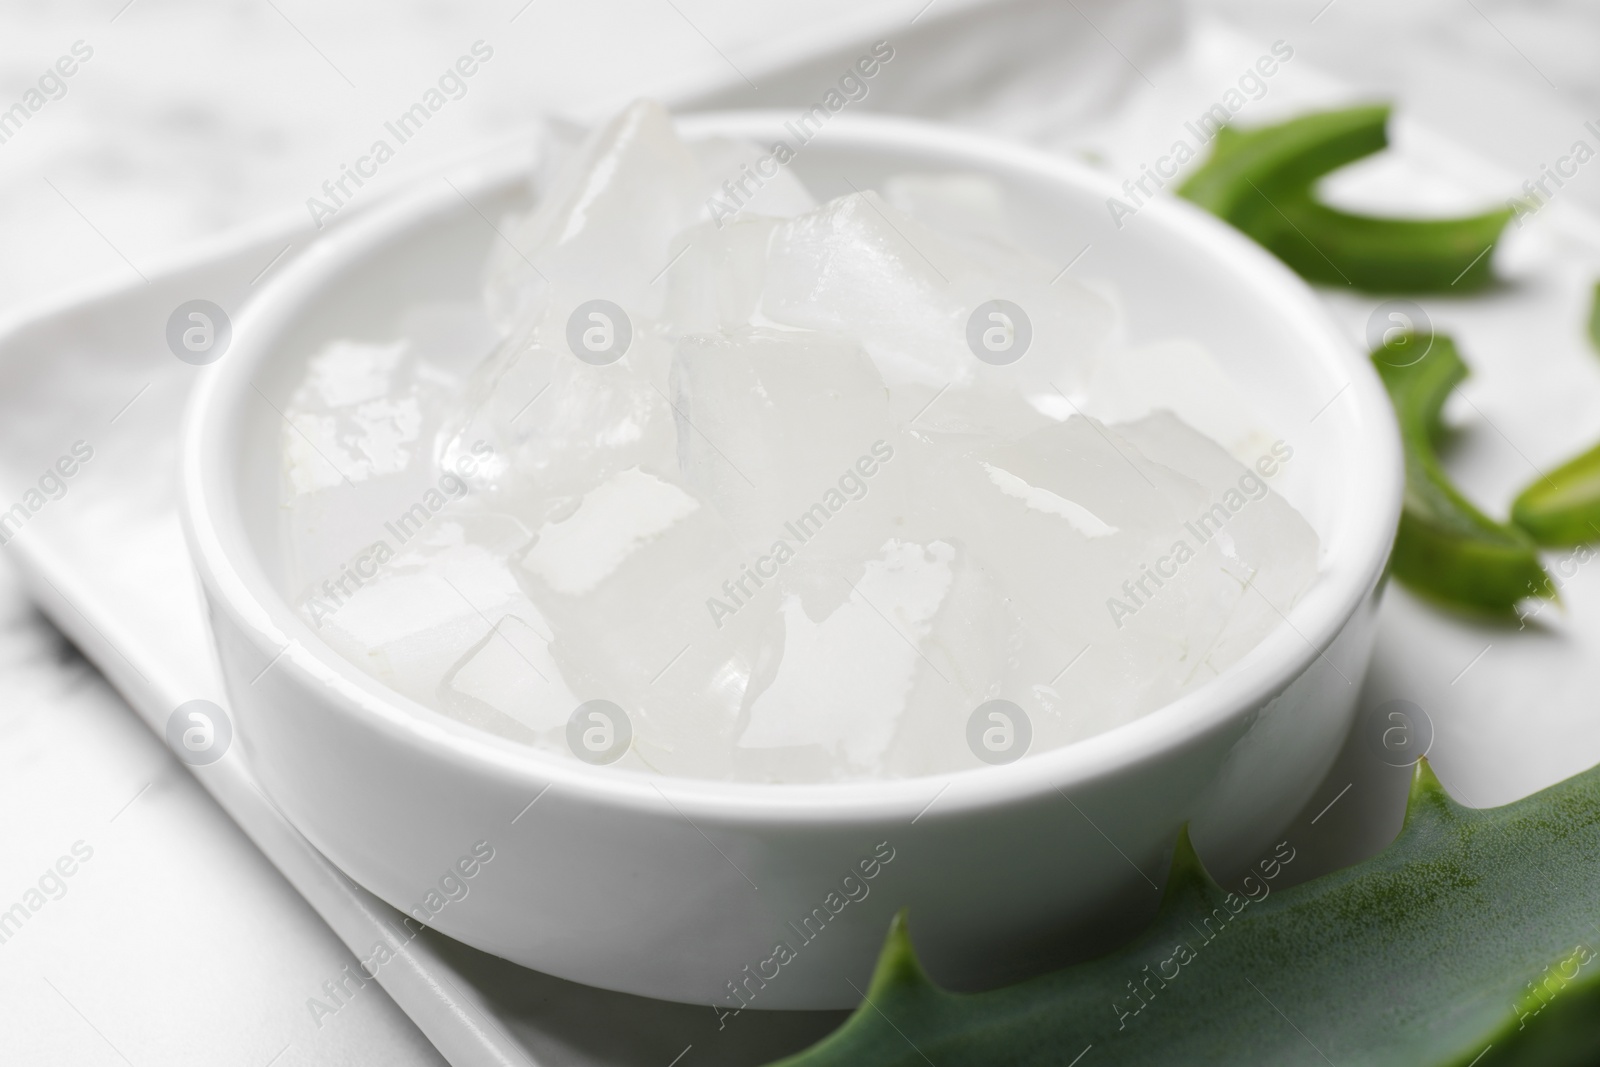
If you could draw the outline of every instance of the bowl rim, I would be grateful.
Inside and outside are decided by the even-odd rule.
[[[1140,208],[1141,222],[1212,256],[1299,324],[1309,343],[1298,355],[1350,380],[1345,389],[1367,434],[1343,444],[1342,461],[1365,475],[1345,481],[1366,489],[1346,502],[1344,551],[1324,555],[1311,588],[1255,647],[1216,677],[1146,715],[1097,735],[1006,764],[915,777],[790,784],[658,776],[571,761],[468,725],[392,690],[326,645],[275,589],[249,546],[231,476],[240,440],[232,414],[249,398],[256,366],[269,357],[286,328],[323,287],[388,243],[430,220],[467,209],[461,199],[527,175],[526,159],[450,169],[450,181],[403,193],[338,227],[285,267],[240,311],[227,357],[204,369],[186,413],[180,458],[181,512],[186,539],[215,612],[226,612],[276,670],[285,670],[337,712],[460,771],[498,777],[525,787],[528,795],[556,785],[591,804],[660,812],[663,798],[679,815],[727,824],[836,824],[921,815],[936,806],[940,819],[1013,804],[1114,777],[1171,754],[1254,714],[1321,657],[1380,580],[1399,518],[1404,473],[1398,434],[1386,392],[1370,365],[1338,330],[1307,284],[1259,246],[1220,220],[1175,197],[1151,199]],[[1071,159],[946,125],[879,114],[838,114],[821,134],[836,144],[907,149],[972,159],[979,169],[1018,174],[1110,198],[1122,195],[1111,178]],[[732,136],[766,141],[791,115],[774,109],[681,115],[675,122],[686,137]]]

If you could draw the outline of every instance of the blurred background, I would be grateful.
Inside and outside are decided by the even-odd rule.
[[[1085,159],[1121,180],[1138,173],[1278,42],[1293,54],[1237,116],[1248,125],[1338,100],[1393,99],[1404,118],[1397,141],[1421,129],[1455,156],[1461,196],[1435,182],[1412,206],[1429,212],[1485,202],[1478,160],[1494,166],[1492,203],[1519,192],[1502,174],[1533,177],[1600,118],[1600,10],[1586,0],[895,0],[746,4],[723,0],[505,0],[312,3],[307,0],[9,0],[0,11],[0,325],[93,289],[139,281],[249,231],[275,236],[285,259],[312,243],[319,227],[309,205],[463,54],[487,55],[473,76],[340,211],[341,217],[486,145],[528,138],[543,120],[586,123],[643,94],[682,109],[810,104],[871,41],[891,41],[896,56],[858,106],[947,120]],[[384,991],[372,984],[326,1019],[306,1005],[352,958],[342,943],[24,596],[15,577],[0,562],[0,908],[10,904],[79,839],[94,856],[25,929],[0,943],[0,1064],[421,1064],[444,1060]],[[1564,199],[1600,209],[1600,179],[1587,168],[1560,190]],[[1478,803],[1502,802],[1545,782],[1484,779]],[[1340,188],[1357,201],[1372,161],[1351,169]],[[1393,791],[1370,802],[1380,821],[1399,817]],[[262,256],[262,276],[281,260]]]
[[[937,115],[1116,164],[1148,143],[1165,146],[1190,101],[1229,87],[1193,84],[1233,50],[1245,65],[1280,38],[1296,51],[1285,79],[1336,78],[1355,96],[1401,98],[1407,113],[1519,172],[1532,171],[1600,112],[1600,15],[1580,0],[1426,0],[1400,5],[1363,0],[1064,0],[901,0],[749,5],[722,0],[620,0],[310,4],[300,0],[217,0],[204,4],[149,0],[16,0],[5,5],[0,51],[0,106],[9,106],[79,40],[94,52],[65,88],[0,147],[0,308],[8,310],[94,276],[143,269],[222,231],[303,206],[476,40],[493,48],[494,58],[363,195],[431,169],[485,141],[525,131],[540,114],[589,120],[638,95],[653,95],[680,106],[797,103],[804,95],[807,69],[865,39],[890,38],[900,52],[892,71],[863,106]],[[1250,111],[1263,117],[1292,106],[1293,92],[1278,84]],[[1573,187],[1589,197],[1599,186],[1586,174]]]

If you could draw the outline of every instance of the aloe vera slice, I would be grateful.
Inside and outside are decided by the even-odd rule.
[[[981,995],[948,993],[930,982],[917,962],[903,914],[894,922],[864,1002],[842,1028],[811,1049],[783,1061],[783,1067],[1046,1067],[1177,1064],[1188,1067],[1284,1064],[1415,1067],[1565,1067],[1600,1062],[1600,837],[1600,767],[1509,806],[1479,811],[1455,803],[1422,760],[1415,769],[1405,824],[1395,843],[1368,861],[1296,887],[1273,891],[1264,876],[1255,880],[1259,899],[1226,891],[1207,875],[1184,834],[1178,841],[1163,903],[1153,926],[1133,943],[1102,958]]]
[[[1600,444],[1530,483],[1513,502],[1511,520],[1542,545],[1553,547],[1571,547],[1600,539]],[[1596,283],[1587,324],[1589,339],[1600,350],[1600,283]]]
[[[1515,526],[1499,523],[1482,513],[1455,488],[1438,459],[1434,444],[1440,429],[1440,413],[1448,394],[1469,374],[1451,339],[1442,335],[1421,336],[1408,334],[1395,337],[1373,352],[1372,360],[1390,395],[1398,419],[1405,452],[1406,480],[1402,516],[1390,564],[1391,572],[1409,587],[1438,601],[1497,614],[1510,614],[1521,599],[1555,596],[1532,537]]]
[[[1220,130],[1211,157],[1178,189],[1179,194],[1215,213],[1263,245],[1308,280],[1378,292],[1468,291],[1492,283],[1491,252],[1514,213],[1507,208],[1455,219],[1404,219],[1375,217],[1340,211],[1319,202],[1312,187],[1322,175],[1387,147],[1388,106],[1367,106],[1303,116],[1278,125],[1246,131]]]
[[[1304,194],[1284,200],[1284,218],[1263,218],[1257,239],[1305,279],[1327,285],[1350,285],[1371,292],[1435,292],[1480,289],[1493,282],[1492,250],[1511,215],[1505,211],[1445,220],[1415,220],[1376,218],[1348,213],[1322,205]]]
[[[1600,350],[1600,283],[1595,284],[1588,321],[1588,335],[1591,342],[1597,350]]]
[[[1600,444],[1534,481],[1513,501],[1511,520],[1540,544],[1553,547],[1568,547],[1600,540]]]
[[[1378,152],[1387,146],[1386,126],[1391,112],[1386,104],[1305,115],[1278,125],[1247,130],[1227,125],[1218,132],[1210,159],[1180,186],[1177,193],[1242,228],[1259,214],[1271,212],[1270,199],[1308,189],[1317,179],[1342,166]]]

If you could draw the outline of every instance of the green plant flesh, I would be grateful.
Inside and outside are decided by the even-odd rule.
[[[1588,336],[1595,349],[1600,350],[1600,283],[1596,283],[1592,299],[1588,322]]]
[[[1307,115],[1278,125],[1246,131],[1225,127],[1217,136],[1212,155],[1178,190],[1180,195],[1215,213],[1257,241],[1310,281],[1380,292],[1463,292],[1492,282],[1492,250],[1513,214],[1508,208],[1468,217],[1420,220],[1370,217],[1324,206],[1315,196],[1314,183],[1333,170],[1387,147],[1388,106],[1368,106]]]
[[[1423,761],[1415,770],[1404,829],[1384,852],[1361,864],[1255,900],[1223,890],[1206,874],[1184,835],[1178,842],[1163,903],[1151,929],[1111,955],[1003,989],[972,995],[948,993],[931,983],[917,962],[903,916],[894,923],[864,1003],[840,1030],[783,1067],[1102,1067],[1106,1065],[1393,1065],[1397,1067],[1562,1067],[1600,1062],[1600,787],[1600,767],[1506,807],[1478,811],[1455,804]]]
[[[1451,339],[1442,335],[1401,334],[1374,351],[1371,358],[1390,395],[1398,419],[1405,453],[1406,481],[1402,516],[1390,565],[1393,574],[1412,589],[1442,602],[1498,614],[1510,614],[1520,600],[1533,596],[1555,596],[1531,536],[1516,527],[1498,522],[1483,514],[1455,488],[1444,471],[1435,450],[1443,404],[1452,390],[1468,373]]]
[[[1519,495],[1512,506],[1512,522],[1529,533],[1539,544],[1556,547],[1573,546],[1600,539],[1600,444],[1596,447],[1538,478]]]
[[[1600,540],[1600,444],[1536,479],[1513,501],[1511,520],[1543,546],[1568,547]],[[1600,349],[1600,284],[1596,284],[1588,320],[1588,333],[1592,343]]]

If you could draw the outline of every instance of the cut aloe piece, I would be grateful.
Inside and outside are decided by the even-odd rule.
[[[1390,564],[1392,573],[1412,589],[1438,601],[1502,615],[1512,613],[1519,600],[1555,596],[1531,536],[1515,526],[1499,523],[1481,512],[1453,485],[1439,460],[1435,447],[1443,404],[1452,390],[1469,372],[1448,336],[1403,334],[1374,350],[1372,358],[1394,404],[1405,452],[1406,482],[1402,516]]]
[[[1514,501],[1511,513],[1512,521],[1542,545],[1554,547],[1568,547],[1600,540],[1600,444],[1533,481]]]
[[[1463,292],[1492,282],[1492,251],[1513,213],[1509,208],[1454,219],[1406,219],[1365,216],[1328,207],[1315,198],[1313,183],[1333,170],[1387,147],[1388,106],[1378,105],[1305,115],[1281,124],[1245,131],[1225,127],[1218,135],[1212,155],[1178,190],[1179,194],[1208,209],[1256,240],[1308,280],[1372,291]]]
[[[1600,283],[1596,283],[1591,301],[1588,323],[1588,335],[1592,345],[1600,351]]]
[[[1387,105],[1375,105],[1306,115],[1278,125],[1247,130],[1228,125],[1217,132],[1211,157],[1179,187],[1179,194],[1242,228],[1263,213],[1271,213],[1271,199],[1307,189],[1319,178],[1340,167],[1380,151],[1387,146],[1386,126],[1391,112]]]

